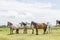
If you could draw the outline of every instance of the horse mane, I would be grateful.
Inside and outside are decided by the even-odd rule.
[[[27,23],[22,22],[24,23],[21,24],[26,25]]]

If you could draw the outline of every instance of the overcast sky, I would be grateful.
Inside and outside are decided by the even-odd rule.
[[[57,20],[60,20],[60,0],[0,0],[0,25],[6,25],[8,21],[15,23],[18,23],[23,21],[24,22],[29,22],[33,21],[41,23],[42,22],[51,22],[49,23],[55,24],[56,19]]]

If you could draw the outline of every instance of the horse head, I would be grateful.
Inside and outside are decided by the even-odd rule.
[[[36,22],[32,21],[31,24],[31,28],[34,26],[36,26]]]
[[[59,24],[60,24],[60,21],[58,20],[56,20],[56,25]]]
[[[13,25],[10,21],[9,23],[8,21],[7,26],[9,26]]]
[[[36,22],[32,21],[31,24],[32,26],[32,24],[35,25],[36,25]]]
[[[21,23],[21,27],[22,25],[26,26],[27,25],[27,21],[26,23],[22,22]]]

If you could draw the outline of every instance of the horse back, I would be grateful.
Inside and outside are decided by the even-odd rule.
[[[46,24],[44,23],[39,23],[35,26],[37,26],[37,28],[45,28],[46,26]]]

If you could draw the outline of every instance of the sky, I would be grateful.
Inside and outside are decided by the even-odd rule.
[[[60,0],[0,0],[0,25],[7,25],[7,23],[8,21],[14,23],[19,23],[23,21],[24,22],[29,22],[34,21],[40,23],[46,22],[44,23],[49,22],[52,24],[55,24],[56,22],[56,20],[60,20]]]

